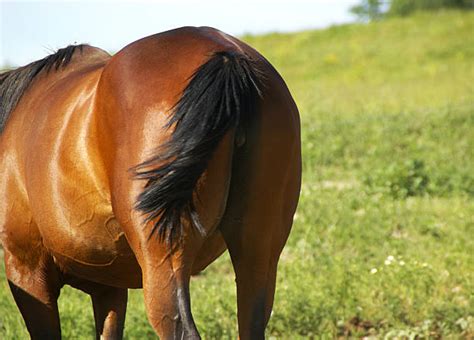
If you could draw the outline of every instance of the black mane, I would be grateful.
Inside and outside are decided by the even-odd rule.
[[[82,52],[82,50],[85,45],[71,45],[64,48],[60,49],[55,53],[22,67],[2,73],[0,75],[0,134],[4,128],[9,115],[16,106],[24,93],[34,79],[41,71],[46,70],[48,73],[53,67],[56,72],[60,68],[68,65],[75,51],[78,49]]]

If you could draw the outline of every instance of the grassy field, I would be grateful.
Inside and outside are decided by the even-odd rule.
[[[304,161],[304,177],[300,202],[291,236],[281,257],[274,310],[267,331],[267,336],[281,339],[355,337],[370,336],[377,338],[474,338],[474,13],[446,12],[426,14],[365,25],[344,25],[318,31],[243,37],[273,63],[287,81],[301,111]],[[234,278],[229,258],[225,255],[192,281],[193,313],[203,337],[209,339],[236,338],[236,310]],[[93,335],[92,311],[88,297],[67,287],[60,298],[62,328],[65,339],[91,339]],[[3,272],[0,267],[0,339],[20,339],[26,337],[23,323],[10,295]],[[140,291],[131,291],[125,334],[128,339],[154,338],[147,321]]]

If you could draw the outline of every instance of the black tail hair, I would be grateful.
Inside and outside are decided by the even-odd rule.
[[[136,208],[146,216],[146,222],[155,221],[150,236],[158,230],[161,241],[165,239],[170,244],[182,235],[182,218],[188,218],[199,232],[204,235],[205,231],[201,224],[193,203],[193,193],[197,182],[205,170],[219,142],[228,131],[245,122],[255,112],[261,92],[262,76],[255,63],[248,57],[242,54],[233,52],[217,52],[204,64],[195,71],[181,98],[174,107],[174,112],[165,128],[176,127],[169,142],[159,148],[157,155],[134,168],[135,178],[148,180],[144,190],[138,197]]]

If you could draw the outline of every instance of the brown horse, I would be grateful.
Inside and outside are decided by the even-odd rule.
[[[151,324],[162,339],[200,338],[191,313],[189,289],[190,276],[202,270],[228,248],[236,275],[240,339],[262,338],[272,309],[278,260],[289,234],[299,195],[301,174],[300,129],[298,110],[282,78],[264,58],[248,45],[215,29],[186,27],[147,37],[128,45],[112,57],[100,49],[85,45],[70,46],[29,65],[0,75],[0,236],[4,248],[6,272],[12,293],[32,338],[61,338],[57,301],[61,287],[68,284],[89,294],[92,298],[97,338],[122,338],[128,288],[143,288],[147,314]]]

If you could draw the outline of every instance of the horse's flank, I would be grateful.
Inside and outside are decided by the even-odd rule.
[[[80,45],[67,48],[18,70],[10,71],[7,79],[25,74],[24,82],[11,90],[18,97],[23,96],[11,110],[8,121],[1,136],[0,163],[4,180],[15,178],[16,186],[7,191],[9,197],[15,197],[15,204],[9,212],[0,210],[0,228],[16,228],[28,224],[31,235],[36,235],[57,259],[57,263],[67,272],[72,272],[82,277],[97,276],[97,282],[115,282],[133,287],[141,287],[139,269],[122,231],[114,217],[111,205],[109,184],[102,160],[96,149],[103,131],[97,131],[95,121],[95,94],[103,68],[111,56],[101,50],[87,45]],[[117,279],[123,267],[133,268],[125,281]],[[6,239],[7,246],[13,244],[15,239]],[[22,138],[18,138],[18,131],[22,131]],[[108,272],[104,271],[99,268],[108,268]]]

